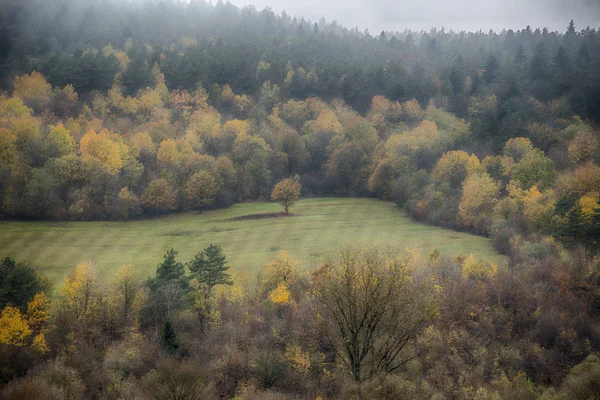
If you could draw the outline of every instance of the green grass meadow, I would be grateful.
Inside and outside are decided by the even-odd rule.
[[[166,250],[173,248],[179,251],[179,259],[186,262],[210,243],[222,246],[233,271],[253,278],[278,251],[288,251],[310,268],[316,265],[324,254],[334,251],[351,242],[369,244],[391,245],[402,248],[414,248],[422,252],[429,252],[435,249],[446,255],[454,255],[460,252],[470,253],[490,261],[499,261],[503,258],[495,252],[490,241],[482,237],[415,223],[394,203],[371,199],[328,198],[300,200],[291,210],[292,216],[285,217],[232,221],[237,217],[253,214],[280,212],[280,206],[273,203],[251,203],[239,204],[227,209],[207,212],[200,214],[195,212],[169,215],[157,218],[123,222],[0,222],[0,257],[9,256],[19,261],[28,261],[40,267],[43,273],[58,286],[77,263],[88,261],[95,265],[103,278],[110,278],[121,265],[133,263],[141,278],[152,275]]]

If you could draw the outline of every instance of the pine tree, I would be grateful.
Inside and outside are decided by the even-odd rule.
[[[498,70],[500,69],[499,63],[497,59],[494,55],[490,55],[490,56],[487,61],[485,70],[484,79],[486,83],[487,84],[491,84],[496,79]]]
[[[185,269],[184,264],[175,260],[178,252],[170,248],[164,256],[164,261],[158,265],[155,278],[149,279],[148,284],[149,288],[154,291],[166,283],[173,281],[178,281],[182,288],[187,288],[188,282],[187,278],[185,275]]]
[[[566,35],[571,36],[576,34],[574,22],[574,20],[571,20],[570,22],[567,30]]]
[[[223,253],[221,247],[212,244],[197,254],[190,263],[189,267],[192,278],[196,279],[201,283],[206,286],[208,292],[212,291],[212,288],[217,285],[232,285],[233,283],[230,278],[230,276],[227,272],[229,268],[227,265],[226,257]]]
[[[167,320],[164,325],[163,334],[161,340],[161,347],[165,350],[172,355],[176,353],[179,348],[179,345],[176,332],[171,322]]]

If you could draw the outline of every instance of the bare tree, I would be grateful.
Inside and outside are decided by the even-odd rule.
[[[376,249],[347,247],[336,257],[332,259],[315,272],[312,293],[317,314],[322,326],[324,333],[339,357],[358,383],[364,378],[364,371],[368,370],[369,377],[380,371],[387,373],[394,371],[416,356],[406,351],[407,346],[432,315],[434,310],[431,292],[427,290],[426,282],[418,282],[414,261],[409,253],[404,254]]]

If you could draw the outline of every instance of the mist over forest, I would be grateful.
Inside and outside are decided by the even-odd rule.
[[[459,399],[588,400],[600,398],[600,6],[596,1],[393,1],[220,2],[156,0],[0,0],[0,399]]]

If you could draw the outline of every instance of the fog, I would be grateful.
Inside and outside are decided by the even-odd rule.
[[[348,27],[357,27],[361,30],[367,28],[374,34],[383,30],[390,31],[417,30],[443,27],[447,29],[472,31],[493,29],[497,31],[504,29],[521,29],[529,25],[533,28],[542,27],[563,32],[571,19],[575,20],[577,30],[582,29],[589,25],[595,28],[600,27],[600,0],[454,0],[450,1],[438,0],[263,0],[230,0],[238,6],[253,5],[260,10],[268,6],[277,12],[285,11],[289,14],[308,18],[316,22],[323,17],[328,21],[335,21]]]

